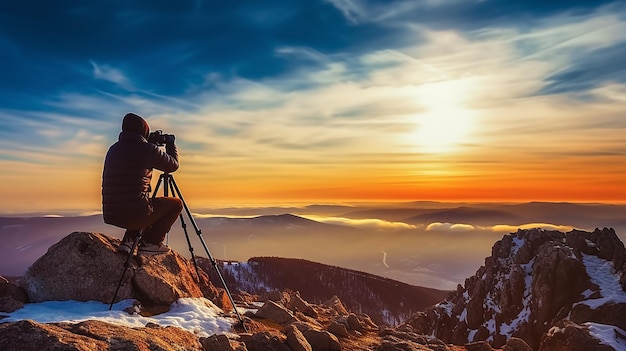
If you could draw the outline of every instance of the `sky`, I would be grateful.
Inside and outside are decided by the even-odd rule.
[[[107,148],[117,140],[123,115],[131,111],[145,117],[152,129],[175,135],[182,162],[174,177],[191,206],[240,203],[438,200],[622,202],[626,200],[626,108],[626,1],[401,0],[393,1],[365,0],[167,1],[0,1],[0,212],[58,209],[99,210],[102,164]]]

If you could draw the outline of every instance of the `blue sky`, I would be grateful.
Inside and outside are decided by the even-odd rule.
[[[554,18],[567,15],[584,19],[595,15],[605,5],[604,13],[618,13],[624,9],[623,2],[598,1],[417,1],[290,1],[267,1],[206,2],[198,1],[121,1],[3,2],[2,7],[2,35],[0,41],[3,59],[2,106],[22,110],[50,110],[50,101],[58,100],[60,95],[73,92],[102,99],[105,94],[127,96],[135,93],[153,99],[161,95],[184,98],[218,88],[207,82],[207,75],[215,74],[226,80],[236,77],[255,81],[283,77],[308,67],[323,64],[319,60],[326,56],[341,55],[348,64],[350,57],[381,50],[403,50],[424,41],[416,27],[457,31],[470,38],[486,28],[525,32]],[[569,66],[545,76],[546,88],[537,92],[546,94],[574,90],[585,90],[607,80],[625,80],[624,67],[621,60],[626,50],[626,44],[622,42],[593,50],[584,50]],[[367,66],[360,72],[355,66],[353,74],[368,74]],[[528,55],[535,49],[551,50],[543,47],[535,48],[529,42]],[[518,49],[524,52],[524,42],[520,42]]]
[[[308,0],[231,1],[4,1],[0,3],[0,167],[12,170],[0,180],[14,206],[36,206],[33,197],[52,198],[64,192],[33,185],[42,174],[59,187],[75,186],[77,194],[67,201],[89,207],[98,207],[98,185],[104,151],[116,139],[122,115],[131,110],[147,118],[152,127],[175,133],[186,162],[185,178],[195,189],[206,188],[205,198],[236,199],[300,199],[317,194],[338,194],[331,197],[355,198],[364,188],[376,190],[370,197],[404,193],[409,185],[411,198],[424,193],[421,183],[430,176],[447,184],[439,193],[465,187],[453,179],[478,183],[503,181],[493,188],[480,187],[458,197],[489,191],[505,199],[519,172],[547,171],[538,175],[542,185],[531,188],[537,196],[561,183],[558,172],[621,163],[626,155],[624,109],[626,98],[626,3],[622,1],[467,1],[445,0],[406,1]],[[609,199],[607,187],[619,184],[611,177],[595,173],[586,175],[605,185],[601,198]],[[572,186],[589,187],[589,192],[579,194],[580,199],[591,199],[592,184],[565,176]],[[476,168],[475,164],[498,164],[496,179],[492,168]],[[612,167],[605,172],[616,176],[625,169]],[[356,174],[370,176],[352,187]]]

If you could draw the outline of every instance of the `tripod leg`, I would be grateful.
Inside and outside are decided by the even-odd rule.
[[[138,245],[141,238],[141,234],[137,235],[133,243],[133,246],[131,250],[128,255],[124,264],[124,269],[121,276],[116,288],[114,295],[111,301],[109,306],[109,310],[111,310],[114,303],[116,299],[124,277],[126,272],[127,271],[130,264],[130,261]]]
[[[247,331],[243,318],[237,309],[236,305],[232,296],[227,286],[219,268],[215,260],[212,256],[202,236],[202,232],[199,228],[192,215],[172,175],[169,175],[170,179],[170,186],[172,189],[172,193],[176,194],[183,204],[183,207],[189,219],[195,230],[204,249],[224,288],[236,314],[245,332]],[[182,213],[181,218],[182,220]]]
[[[189,237],[187,230],[187,225],[184,220],[182,213],[180,216],[181,225],[185,235],[189,250],[195,270],[196,272],[198,284],[200,281],[200,277],[199,270],[194,253],[194,250]]]
[[[164,173],[160,175],[152,195],[153,198],[156,197],[157,194],[162,182],[165,177],[165,173]],[[167,184],[166,185],[167,187]]]

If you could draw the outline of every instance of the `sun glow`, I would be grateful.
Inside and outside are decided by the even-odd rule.
[[[426,84],[418,89],[418,102],[425,108],[424,112],[416,116],[417,130],[412,136],[422,152],[433,153],[441,153],[453,151],[460,145],[466,141],[470,134],[473,126],[473,112],[465,106],[468,97],[471,93],[470,85],[467,80],[452,80]]]

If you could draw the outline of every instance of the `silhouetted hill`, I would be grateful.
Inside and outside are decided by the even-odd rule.
[[[217,208],[204,210],[204,212],[216,215],[233,216],[252,216],[279,215],[287,213],[290,213],[298,215],[310,214],[317,215],[337,215],[354,209],[357,207],[344,205],[331,205],[315,204],[302,207],[240,207]]]
[[[221,271],[229,289],[245,291],[252,294],[260,294],[271,291],[288,289],[298,291],[305,300],[320,304],[337,294],[349,310],[368,314],[375,322],[396,325],[400,324],[417,311],[422,311],[445,298],[449,292],[430,288],[414,286],[397,281],[362,272],[318,263],[300,259],[269,257],[255,257],[244,263],[234,262],[220,262]],[[199,265],[208,272],[213,282],[219,281],[215,271],[207,259],[199,258]]]
[[[125,230],[104,223],[101,213],[100,215],[68,217],[0,217],[0,238],[3,242],[0,246],[0,274],[19,276],[53,244],[57,242],[69,232],[78,231],[89,231],[107,233],[121,238]],[[211,217],[195,219],[207,238],[230,240],[245,242],[250,235],[260,238],[266,238],[270,241],[276,241],[282,236],[291,236],[305,237],[317,234],[332,233],[353,234],[359,233],[358,229],[345,226],[321,223],[290,214],[265,215],[248,218]],[[178,220],[173,226],[170,235],[170,244],[186,252],[187,245]],[[190,223],[186,219],[190,238],[195,239],[196,235]]]
[[[295,228],[304,229],[335,229],[340,226],[343,229],[351,229],[348,227],[321,223],[291,214],[270,215],[265,215],[248,218],[215,217],[202,219],[198,221],[210,227],[221,227],[225,228],[232,227],[278,227],[281,229]]]
[[[460,223],[489,226],[500,224],[514,225],[522,225],[532,223],[545,223],[572,226],[576,228],[590,230],[597,227],[612,227],[619,231],[626,230],[626,205],[595,203],[539,202],[533,202],[513,204],[493,203],[464,204],[460,203],[443,203],[413,202],[394,206],[380,207],[358,208],[342,214],[343,217],[356,219],[377,218],[392,221],[399,221],[411,224],[423,224],[427,225],[434,222]]]
[[[519,223],[522,218],[509,212],[495,209],[488,209],[465,207],[459,207],[457,208],[438,210],[429,210],[428,212],[408,218],[402,221],[411,224],[418,224],[438,222],[449,223],[460,223],[476,225],[491,225],[499,223]]]
[[[624,228],[624,218],[626,215],[626,205],[597,204],[591,203],[563,203],[541,202],[530,202],[530,203],[506,205],[498,205],[497,208],[503,211],[517,214],[521,218],[532,220],[532,222],[541,222],[557,224],[565,224],[580,228],[584,228],[588,230],[598,227],[613,227],[619,230]]]

